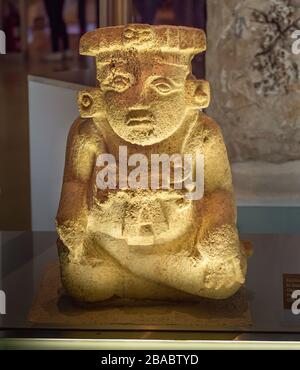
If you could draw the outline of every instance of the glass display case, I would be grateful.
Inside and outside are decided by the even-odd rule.
[[[10,63],[10,56],[0,56],[0,90],[2,101],[0,157],[4,160],[0,170],[4,175],[0,180],[0,241],[0,349],[133,349],[203,349],[300,349],[300,123],[299,119],[300,63],[299,51],[300,7],[295,0],[236,0],[228,2],[214,0],[114,1],[87,2],[87,14],[97,12],[97,23],[101,28],[126,23],[131,25],[102,34],[98,29],[82,39],[80,59],[70,62],[65,59],[52,67],[36,60],[35,47],[42,49],[42,41],[49,32],[32,26],[29,31],[29,68],[22,62]],[[176,207],[161,206],[162,199],[138,198],[137,207],[123,207],[117,202],[106,205],[107,218],[103,227],[101,209],[90,217],[89,240],[95,241],[87,256],[95,265],[100,233],[107,235],[100,241],[109,244],[119,229],[128,237],[124,219],[147,208],[148,216],[159,208],[159,226],[165,223],[175,236],[161,255],[186,244],[191,237],[188,232],[182,237],[181,228],[197,214],[199,222],[208,228],[194,235],[205,242],[220,224],[234,226],[234,233],[220,236],[227,249],[228,240],[239,245],[238,262],[243,274],[249,256],[246,283],[240,278],[241,290],[226,299],[167,300],[132,299],[113,296],[96,303],[79,303],[66,294],[62,281],[71,258],[64,242],[83,225],[74,223],[69,227],[62,216],[55,225],[58,208],[63,215],[75,214],[89,164],[87,160],[91,147],[100,147],[95,134],[100,127],[104,147],[112,151],[124,140],[134,151],[141,144],[143,153],[155,149],[162,125],[166,133],[177,120],[180,103],[183,111],[194,110],[202,126],[184,120],[186,131],[175,130],[162,146],[171,152],[178,145],[181,151],[201,144],[210,146],[206,153],[211,165],[210,179],[215,188],[203,192],[206,200],[190,213],[175,213],[185,209],[181,198],[175,202]],[[123,290],[132,276],[147,268],[146,261],[134,269],[131,262],[139,246],[129,224],[131,244],[123,266],[115,249],[111,269],[122,266]],[[146,120],[155,126],[133,137],[113,125],[103,112],[115,118],[128,108],[126,101],[132,104],[126,117],[126,130]],[[110,196],[95,190],[98,165],[94,154],[93,190],[85,197],[86,204],[99,203]],[[155,227],[144,219],[139,223],[146,241],[141,247],[157,246],[148,234]],[[166,271],[155,266],[144,290],[152,291],[156,276]],[[177,119],[169,120],[162,114],[160,124],[153,124],[159,113],[157,107]],[[9,102],[19,97],[19,89],[23,91],[20,112]],[[73,20],[68,26],[75,37],[76,55],[79,40]],[[215,261],[220,256],[229,263],[220,250],[208,248]],[[67,3],[67,14],[74,19],[75,1]],[[62,184],[68,184],[72,197],[64,192],[59,206]],[[85,24],[81,13],[81,28],[93,31],[96,24]],[[23,132],[15,132],[7,122],[18,122]],[[188,280],[191,269],[183,268],[188,288],[194,288]],[[65,174],[64,168],[67,138],[70,131]],[[181,81],[182,67],[191,68]],[[20,143],[20,137],[26,137],[26,151]],[[209,142],[211,131],[219,139]],[[102,70],[107,63],[113,74]],[[189,249],[180,261],[191,256]],[[21,226],[28,231],[11,231]],[[131,71],[121,69],[131,63]],[[149,116],[149,105],[156,112]],[[152,254],[145,252],[143,262]],[[118,212],[119,225],[113,219]],[[93,277],[82,273],[89,282]],[[210,202],[215,192],[216,203]],[[20,82],[15,71],[23,76]],[[205,260],[200,252],[195,256]],[[217,244],[218,236],[211,239]],[[233,193],[229,165],[232,173]],[[174,223],[172,230],[169,219]]]

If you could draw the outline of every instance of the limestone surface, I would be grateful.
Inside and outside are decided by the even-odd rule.
[[[65,170],[60,204],[57,217],[58,247],[60,257],[62,282],[67,293],[78,301],[97,302],[115,297],[137,299],[170,300],[181,300],[202,297],[216,299],[225,299],[235,294],[245,282],[248,249],[239,240],[236,225],[236,208],[232,185],[231,171],[221,131],[217,124],[201,111],[209,105],[210,97],[209,84],[205,81],[197,81],[191,72],[191,61],[194,56],[206,49],[205,33],[201,30],[183,27],[165,26],[129,25],[96,30],[85,35],[81,40],[81,54],[96,57],[99,87],[80,92],[78,100],[81,117],[75,121],[68,138]],[[178,154],[191,157],[191,165],[180,183],[174,173],[183,173],[177,161],[172,160],[174,175],[165,180],[164,159],[158,175],[158,188],[147,187],[146,175],[152,172],[152,155],[163,155],[171,158]],[[135,176],[122,177],[124,147],[132,160],[143,157],[150,166],[138,171],[141,164],[134,166]],[[197,176],[202,164],[196,159],[204,157],[202,196],[196,199],[191,197],[195,186],[186,182],[190,174]],[[102,188],[99,184],[103,171],[108,171],[103,178],[108,186]],[[127,184],[134,179],[139,184],[134,188]],[[101,160],[103,153],[110,165]]]

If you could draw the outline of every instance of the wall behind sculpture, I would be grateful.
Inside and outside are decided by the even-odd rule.
[[[32,231],[55,231],[55,219],[60,197],[61,187],[63,176],[66,143],[68,133],[72,124],[79,114],[76,102],[77,98],[77,92],[83,87],[59,81],[30,76],[28,85],[29,93],[29,107],[30,147],[31,197]]]
[[[207,28],[208,42],[208,51],[206,57],[206,78],[210,81],[212,89],[212,103],[208,113],[221,125],[230,156],[232,162],[249,161],[260,161],[278,163],[300,160],[300,55],[292,54],[292,34],[296,29],[300,29],[300,0],[209,0],[207,4],[208,18]]]

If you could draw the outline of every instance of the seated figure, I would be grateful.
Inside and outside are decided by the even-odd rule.
[[[232,184],[231,171],[221,131],[217,124],[201,111],[209,106],[210,92],[208,82],[196,80],[192,73],[191,61],[195,55],[206,50],[205,33],[201,30],[183,27],[165,26],[128,25],[99,29],[82,36],[80,47],[81,54],[96,57],[98,87],[79,92],[78,102],[81,116],[75,121],[69,133],[62,193],[57,218],[58,244],[62,281],[67,294],[80,302],[99,302],[116,297],[134,299],[167,300],[181,300],[202,297],[214,299],[225,299],[235,294],[245,282],[248,252],[246,246],[239,240],[236,224],[236,208]],[[178,154],[191,159],[186,176],[203,172],[203,179],[198,183],[200,190],[195,197],[195,182],[186,182],[176,183],[175,170],[183,171],[178,160]],[[154,157],[162,159],[157,174],[153,175],[151,161]],[[164,161],[170,156],[168,181],[163,180]],[[124,157],[130,158],[126,169]],[[129,186],[130,181],[136,186]]]

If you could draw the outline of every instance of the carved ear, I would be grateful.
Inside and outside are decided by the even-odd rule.
[[[100,90],[96,88],[92,89],[89,89],[80,91],[78,94],[78,108],[79,106],[80,116],[83,118],[92,118],[98,115],[101,115],[102,109],[102,101],[100,93]]]
[[[208,107],[210,103],[210,86],[208,82],[204,80],[188,80],[186,84],[186,88],[188,97],[189,105],[194,108],[197,108],[204,109]]]

